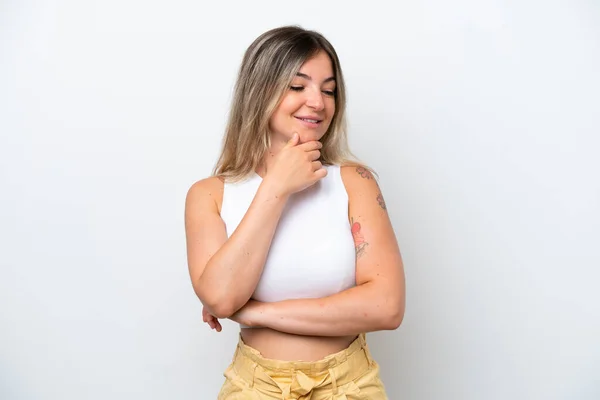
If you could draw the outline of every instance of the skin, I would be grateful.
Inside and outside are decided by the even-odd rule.
[[[356,287],[325,298],[289,300],[272,303],[261,303],[250,298],[260,276],[270,241],[282,209],[290,194],[305,189],[326,175],[317,160],[319,141],[328,129],[335,111],[333,71],[329,57],[323,51],[304,64],[271,120],[272,146],[258,172],[264,178],[253,203],[237,229],[228,240],[224,225],[219,216],[224,184],[217,178],[208,178],[193,185],[186,200],[186,232],[190,273],[195,290],[203,304],[203,320],[219,333],[222,328],[218,318],[226,318],[255,328],[242,330],[242,339],[270,359],[314,361],[345,348],[362,332],[397,329],[403,319],[405,303],[404,271],[400,253],[381,190],[371,173],[364,168],[345,166],[340,170],[349,198],[349,227],[353,235],[356,251]],[[321,120],[317,127],[308,127],[298,120],[297,116],[311,116]]]
[[[293,79],[289,90],[274,113],[269,124],[273,134],[269,151],[264,163],[257,172],[262,175],[268,170],[273,158],[292,137],[294,133],[298,134],[299,143],[308,143],[312,141],[318,141],[324,136],[332,121],[335,111],[335,101],[334,92],[336,87],[333,70],[327,53],[321,52],[314,57],[306,61],[300,70],[298,75]],[[318,127],[314,129],[308,128],[297,118],[301,116],[310,116],[322,120]]]

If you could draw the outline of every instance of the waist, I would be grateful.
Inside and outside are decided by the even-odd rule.
[[[259,351],[245,344],[240,337],[233,361],[225,373],[226,377],[233,382],[237,381],[250,388],[255,388],[258,393],[265,394],[270,398],[309,398],[313,392],[319,398],[325,393],[334,395],[326,398],[338,398],[338,394],[346,398],[345,394],[353,393],[358,396],[360,392],[357,381],[371,372],[378,375],[378,365],[373,361],[366,343],[365,335],[361,333],[347,348],[316,361],[284,361],[265,358]]]
[[[237,372],[241,372],[246,371],[251,372],[254,368],[246,368],[249,364],[260,366],[262,370],[271,375],[286,374],[300,371],[307,374],[316,374],[329,372],[332,369],[350,363],[357,372],[364,372],[364,368],[368,368],[374,363],[366,342],[366,336],[362,334],[353,340],[350,344],[340,351],[330,354],[318,360],[299,360],[289,361],[269,358],[264,356],[260,351],[248,345],[240,336],[234,357],[233,365]],[[350,380],[355,377],[349,376]]]
[[[312,362],[319,360],[348,348],[357,338],[356,336],[330,337],[323,337],[296,335],[281,332],[266,328],[255,328],[253,329],[241,329],[240,342],[252,349],[265,358],[286,361],[302,360]]]

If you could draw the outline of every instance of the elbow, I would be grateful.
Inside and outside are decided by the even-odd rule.
[[[201,298],[201,302],[209,313],[215,317],[221,319],[225,319],[231,317],[237,310],[233,303],[230,299],[224,299],[222,300],[214,298]]]
[[[240,308],[236,306],[233,297],[213,291],[206,290],[196,287],[195,290],[197,296],[207,311],[216,318],[223,319],[229,318],[231,316]]]
[[[222,304],[207,305],[207,308],[211,314],[217,318],[222,319],[226,319],[232,316],[237,310],[233,306],[226,304],[224,304],[220,303]]]
[[[399,328],[404,318],[404,304],[397,304],[399,305],[392,306],[388,308],[382,317],[382,322],[381,320],[383,330],[395,330]]]
[[[395,313],[393,314],[387,318],[386,325],[386,330],[395,330],[399,328],[402,322],[404,317],[404,313]]]

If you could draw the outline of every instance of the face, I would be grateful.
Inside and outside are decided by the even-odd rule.
[[[321,51],[305,62],[300,69],[273,115],[270,121],[270,128],[273,133],[272,142],[281,144],[286,142],[292,137],[294,132],[298,132],[300,143],[321,139],[327,131],[331,123],[335,110],[335,92],[336,84],[331,60],[325,51]]]

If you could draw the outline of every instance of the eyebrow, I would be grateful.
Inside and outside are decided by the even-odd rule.
[[[304,78],[308,80],[312,80],[312,79],[309,75],[299,72],[296,75],[296,76]],[[331,76],[333,77],[329,77],[324,80],[323,83],[326,83],[331,81],[335,81],[335,77]]]

